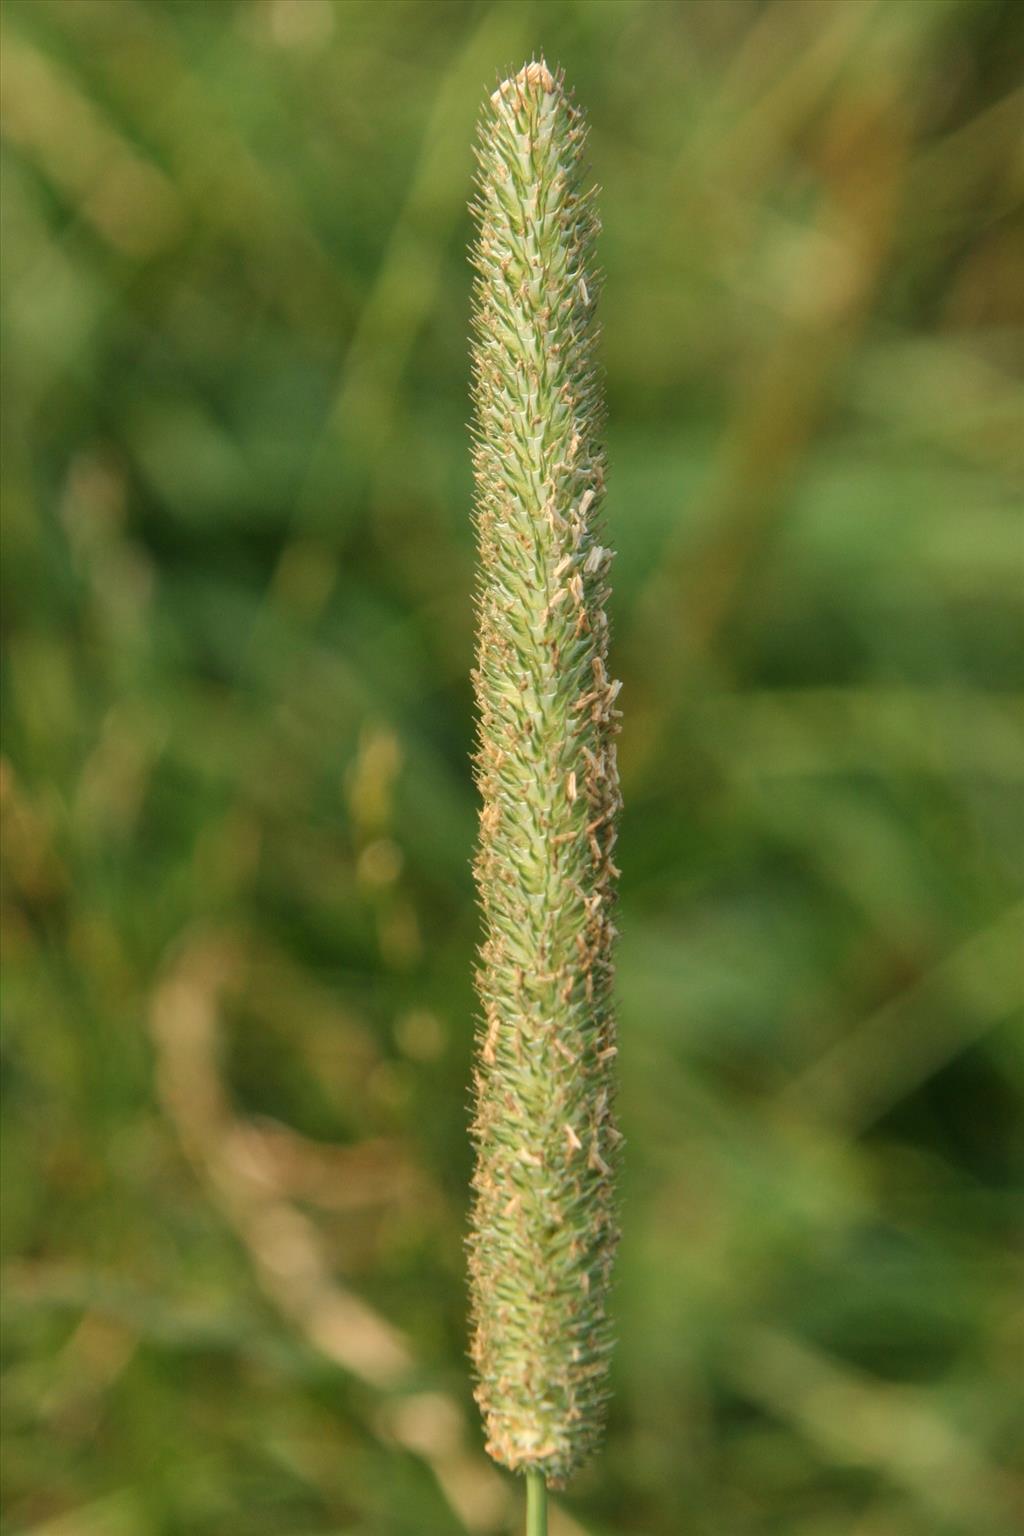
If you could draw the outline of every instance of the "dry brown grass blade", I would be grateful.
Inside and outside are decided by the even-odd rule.
[[[396,1443],[426,1461],[466,1531],[485,1533],[505,1528],[509,1494],[496,1472],[466,1445],[467,1428],[459,1405],[444,1392],[424,1392],[413,1384],[416,1363],[407,1339],[370,1305],[341,1284],[331,1272],[316,1226],[265,1178],[249,1153],[252,1131],[234,1112],[218,1068],[219,1005],[223,990],[245,965],[245,946],[237,937],[207,931],[187,939],[154,991],[149,1012],[150,1031],[156,1053],[156,1081],[161,1105],[207,1192],[248,1253],[259,1285],[288,1324],[317,1351],[388,1399],[380,1406],[378,1428]]]

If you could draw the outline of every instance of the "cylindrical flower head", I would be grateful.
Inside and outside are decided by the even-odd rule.
[[[477,1392],[492,1457],[510,1468],[537,1471],[557,1486],[586,1458],[600,1433],[611,1344],[608,1298],[616,1229],[613,1180],[619,1138],[612,1119],[615,1045],[611,1002],[615,823],[620,803],[614,746],[617,685],[606,674],[608,550],[599,543],[596,518],[604,483],[599,390],[594,371],[594,192],[581,187],[583,125],[559,78],[534,61],[495,91],[481,125],[474,288],[474,462],[479,553],[476,776],[483,803],[475,871],[485,930],[477,979],[482,1008],[476,1071],[474,1206],[469,1244]]]

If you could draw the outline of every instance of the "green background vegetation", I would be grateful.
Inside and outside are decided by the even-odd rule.
[[[1022,8],[1016,0],[416,3],[406,0],[10,0],[4,7],[4,1075],[4,1531],[16,1536],[439,1536],[515,1530],[519,1490],[487,1466],[467,1381],[464,1264],[472,1014],[471,533],[467,429],[470,143],[481,95],[537,49],[564,66],[592,123],[590,158],[602,195],[615,673],[623,678],[620,999],[625,1176],[614,1401],[605,1455],[555,1503],[553,1536],[1007,1536],[1020,1528],[1022,1059],[1019,1009],[1024,752],[1020,423]]]

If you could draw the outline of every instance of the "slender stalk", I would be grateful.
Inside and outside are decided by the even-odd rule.
[[[526,1474],[527,1492],[527,1529],[526,1536],[547,1536],[548,1529],[547,1516],[547,1490],[543,1473],[532,1471]]]

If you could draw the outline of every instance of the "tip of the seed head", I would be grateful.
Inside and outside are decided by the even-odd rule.
[[[503,81],[491,97],[492,103],[498,105],[505,94],[515,92],[520,94],[526,89],[538,87],[549,94],[556,90],[556,80],[543,59],[526,63],[519,72]]]

